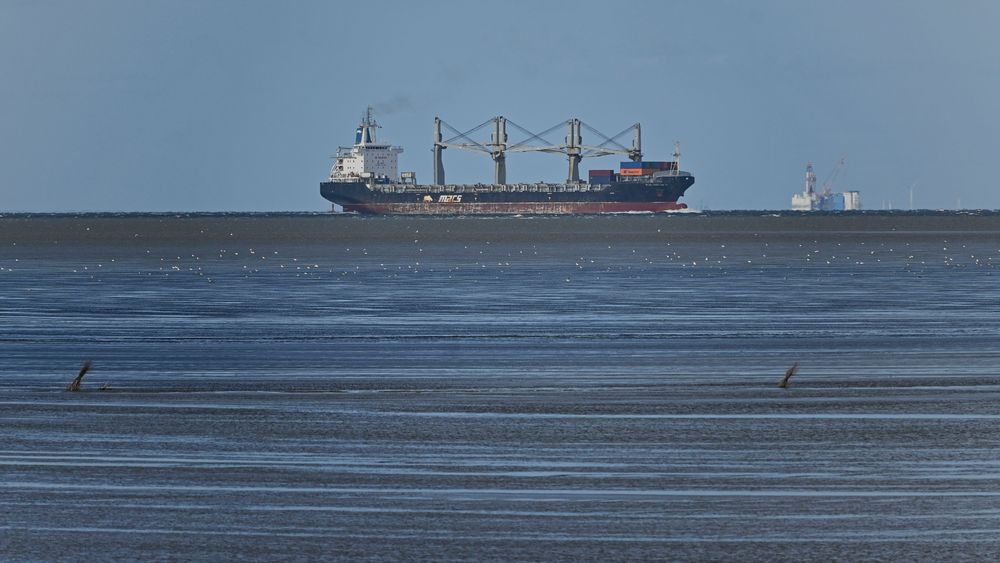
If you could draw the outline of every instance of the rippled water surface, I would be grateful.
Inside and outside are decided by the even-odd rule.
[[[5,216],[0,226],[0,559],[384,559],[675,560],[994,559],[1000,543],[1000,215],[912,214],[806,215],[693,215],[512,218],[370,218],[343,216]],[[86,358],[94,362],[79,394],[63,390]],[[801,366],[786,390],[776,384],[794,361]]]

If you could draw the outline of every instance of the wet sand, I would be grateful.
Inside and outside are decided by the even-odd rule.
[[[800,218],[626,217],[549,223],[545,220],[376,220],[304,217],[163,219],[87,217],[16,226],[22,240],[0,259],[0,467],[0,538],[5,556],[17,559],[376,559],[667,560],[991,559],[1000,547],[1000,376],[1000,293],[993,274],[1000,257],[995,217],[933,219],[925,231],[873,217],[838,230]],[[80,394],[63,391],[85,357],[95,361]],[[776,385],[793,360],[802,364],[787,390]]]

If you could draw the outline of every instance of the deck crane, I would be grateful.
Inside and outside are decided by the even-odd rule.
[[[463,133],[436,116],[434,122],[434,135],[433,156],[434,184],[441,185],[445,183],[445,174],[442,159],[442,151],[447,148],[456,148],[490,155],[494,162],[494,184],[506,184],[506,153],[511,152],[539,152],[565,154],[569,162],[567,183],[580,183],[579,166],[581,158],[622,154],[634,161],[642,161],[640,123],[630,126],[613,137],[609,137],[577,118],[562,121],[540,133],[534,133],[502,116],[496,116]],[[545,137],[561,127],[567,127],[567,134],[563,144],[549,142]],[[490,141],[481,143],[472,138],[474,134],[491,124],[493,125]],[[507,124],[526,136],[521,142],[508,145]],[[602,139],[599,145],[583,145],[582,140],[582,128]],[[624,146],[617,140],[631,132],[635,132],[631,147]],[[448,130],[453,136],[445,140],[442,129]]]

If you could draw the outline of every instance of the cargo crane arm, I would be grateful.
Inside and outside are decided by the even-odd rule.
[[[596,146],[584,145],[576,145],[575,148],[581,149],[580,157],[594,157],[621,154],[627,155],[634,160],[641,160],[641,148],[638,148],[640,126],[637,122],[612,137],[607,136],[584,122],[578,121],[581,127],[603,139],[603,142]],[[563,121],[538,134],[534,133],[507,119],[508,124],[527,136],[526,139],[507,148],[507,152],[541,152],[566,154],[571,145],[550,143],[545,137],[560,128],[565,126],[574,120]],[[630,148],[624,146],[617,140],[631,132],[636,132],[636,147]],[[541,141],[542,145],[530,145],[531,141]]]
[[[492,150],[471,138],[470,136],[494,122],[496,118],[492,118],[465,132],[461,132],[442,120],[440,120],[440,124],[449,130],[454,136],[437,144],[444,147],[456,148],[489,154],[492,154]],[[457,139],[467,141],[464,143],[456,143]]]
[[[632,161],[642,161],[641,142],[641,126],[637,123],[627,128],[613,137],[609,137],[579,119],[573,118],[556,125],[538,134],[533,133],[522,127],[508,120],[511,125],[528,137],[523,141],[507,147],[507,151],[522,152],[532,151],[567,155],[569,165],[566,183],[580,183],[579,166],[582,158],[620,154],[627,155]],[[564,144],[551,143],[545,137],[563,125],[568,126]],[[582,144],[582,132],[583,127],[603,140],[599,145],[594,146]],[[631,149],[623,145],[617,140],[630,132],[634,132],[634,139]],[[535,140],[545,144],[537,145],[529,144]]]
[[[612,137],[609,137],[584,122],[580,122],[584,129],[605,140],[597,146],[583,146],[584,152],[580,155],[583,157],[590,157],[605,156],[613,154],[624,154],[635,161],[640,161],[642,157],[641,148],[641,129],[639,123],[634,124]],[[635,136],[634,147],[628,148],[617,141],[630,132],[634,132]],[[613,145],[615,148],[609,148],[608,145]]]
[[[821,193],[826,196],[830,195],[832,192],[832,188],[833,184],[836,180],[839,173],[845,163],[845,158],[842,157],[837,163],[826,179],[824,181],[821,186]]]
[[[576,118],[563,121],[538,134],[532,132],[499,115],[467,131],[461,132],[439,118],[435,118],[434,155],[434,184],[444,184],[444,169],[442,161],[442,151],[450,147],[487,154],[494,160],[494,183],[506,184],[506,168],[505,161],[507,152],[542,152],[566,155],[569,162],[567,183],[579,183],[579,164],[583,158],[616,154],[624,154],[634,161],[641,161],[641,129],[637,122],[611,138]],[[523,141],[508,146],[506,128],[509,124],[527,137]],[[493,123],[493,132],[490,141],[481,144],[470,136]],[[564,125],[568,128],[564,144],[552,143],[545,137]],[[598,146],[583,145],[581,131],[583,127],[603,140]],[[632,131],[635,135],[631,149],[618,142],[619,138]],[[447,129],[453,136],[447,139],[443,138],[442,129]]]
[[[502,115],[488,120],[464,133],[459,131],[439,118],[436,118],[434,152],[435,184],[441,184],[444,180],[443,164],[441,162],[441,150],[451,147],[487,154],[494,160],[494,183],[499,184],[506,184],[506,169],[505,162],[507,147],[506,120]],[[491,141],[485,144],[477,142],[469,136],[491,124],[494,126]],[[441,131],[442,126],[451,131],[455,135],[447,140],[442,140]],[[459,140],[466,141],[461,143],[455,141]]]
[[[525,128],[520,126],[512,121],[508,120],[507,123],[520,132],[527,135],[527,139],[509,146],[507,150],[513,152],[554,152],[559,153],[564,152],[564,145],[558,145],[550,142],[545,137],[560,128],[565,127],[567,121],[561,121],[553,126],[538,134],[533,133]],[[529,145],[533,141],[538,141],[545,144],[541,145]]]

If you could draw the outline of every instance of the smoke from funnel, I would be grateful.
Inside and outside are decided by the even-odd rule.
[[[378,102],[373,105],[373,108],[376,113],[382,115],[390,115],[396,113],[412,111],[415,109],[412,101],[409,97],[401,95],[397,95],[387,100]]]

